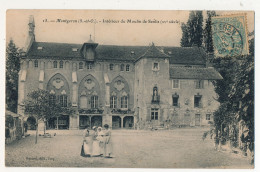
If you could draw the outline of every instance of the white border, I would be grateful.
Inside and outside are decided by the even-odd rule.
[[[0,65],[0,77],[1,81],[5,81],[5,46],[6,42],[5,37],[6,9],[114,9],[137,10],[250,10],[255,11],[255,30],[256,32],[260,30],[259,25],[259,15],[260,3],[256,0],[228,0],[230,1],[222,0],[201,0],[197,1],[191,0],[130,0],[126,1],[122,0],[97,0],[93,1],[89,0],[43,0],[39,1],[33,0],[0,0],[0,46],[1,48],[0,55],[2,62]],[[5,82],[0,82],[0,87],[2,91],[0,102],[0,106],[1,114],[0,119],[1,123],[0,127],[0,165],[1,171],[36,171],[50,170],[53,171],[60,170],[62,169],[52,168],[5,168],[4,159],[4,128],[5,94]],[[89,169],[81,168],[76,169],[80,171],[102,171],[107,170],[112,172],[124,170],[125,171],[133,171],[137,172],[142,171],[158,171],[162,169],[101,169],[93,168]],[[257,67],[258,65],[259,59],[258,55],[259,49],[255,48],[256,59],[255,62],[256,67],[255,70],[255,88],[259,88],[259,71]],[[257,143],[259,142],[259,137],[256,137],[256,142],[255,167],[254,171],[260,170],[257,160],[259,161],[259,151]],[[255,115],[256,122],[255,135],[259,135],[259,116],[258,118],[259,107],[255,106],[256,110]],[[202,171],[202,169],[188,169],[184,170],[176,169],[163,169],[163,171]],[[259,94],[257,94],[259,89],[255,89],[255,102],[259,102]],[[259,46],[258,33],[255,36],[255,47]],[[63,168],[62,171],[71,171],[73,168]],[[213,171],[222,171],[223,169],[218,170],[210,170]],[[250,171],[248,170],[239,170],[242,171]],[[228,170],[232,172],[236,170]]]

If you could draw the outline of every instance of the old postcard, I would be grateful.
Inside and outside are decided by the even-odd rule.
[[[5,124],[5,167],[75,167],[138,168],[221,168],[250,169],[254,168],[254,130],[254,11],[198,11],[150,10],[146,11],[124,10],[7,10],[6,15],[6,101]]]

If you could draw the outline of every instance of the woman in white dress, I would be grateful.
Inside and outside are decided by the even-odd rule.
[[[88,127],[86,127],[83,133],[83,149],[82,156],[86,157],[90,157],[91,156],[92,148],[92,142],[93,142],[92,138],[88,129]]]
[[[93,128],[94,132],[92,136],[93,140],[92,152],[92,156],[94,157],[99,156],[101,155],[100,150],[100,145],[99,147],[100,141],[98,135],[97,127],[95,125]]]
[[[107,124],[104,125],[104,131],[103,129],[104,135],[104,141],[105,139],[104,144],[104,157],[107,158],[112,158],[112,145],[111,132],[109,128],[109,125]]]
[[[98,135],[96,139],[99,141],[99,145],[100,155],[102,156],[104,153],[104,144],[105,140],[103,139],[105,139],[103,129],[102,131],[102,127],[98,127],[97,132],[98,130]]]

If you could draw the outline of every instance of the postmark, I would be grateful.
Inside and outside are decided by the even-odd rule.
[[[247,15],[244,14],[240,15],[223,16],[213,17],[212,20],[212,34],[214,49],[214,54],[219,57],[235,56],[242,55],[247,55],[249,51],[248,46],[247,29],[246,20],[246,16]]]

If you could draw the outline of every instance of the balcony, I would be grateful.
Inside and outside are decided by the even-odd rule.
[[[152,95],[152,99],[151,103],[154,104],[159,104],[160,102],[160,95]]]
[[[77,111],[81,114],[102,114],[104,110],[102,109],[80,109]]]
[[[133,113],[135,112],[130,109],[114,109],[110,112],[113,114],[135,114]]]

